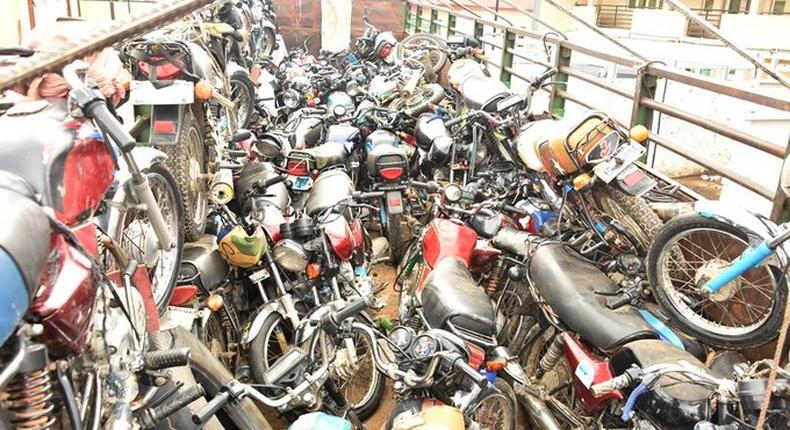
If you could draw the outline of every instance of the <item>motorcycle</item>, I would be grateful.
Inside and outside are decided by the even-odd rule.
[[[182,246],[178,236],[178,213],[166,209],[177,201],[177,192],[162,194],[172,183],[162,182],[161,152],[135,148],[135,142],[110,111],[102,94],[82,80],[88,65],[79,60],[63,68],[62,74],[71,89],[66,110],[65,101],[53,99],[15,104],[0,120],[1,126],[10,133],[3,149],[13,154],[1,158],[0,192],[9,209],[3,215],[9,228],[2,236],[2,271],[6,277],[2,340],[3,367],[0,387],[4,392],[4,418],[16,427],[39,428],[68,423],[76,429],[91,421],[95,425],[152,427],[155,419],[169,419],[203,393],[199,386],[179,392],[169,387],[169,395],[160,397],[159,408],[151,402],[158,387],[168,383],[166,369],[186,364],[190,352],[179,349],[150,350],[148,340],[159,327],[158,300],[166,302],[172,290],[168,285],[152,285],[144,258]],[[151,255],[126,254],[124,246],[107,233],[110,228],[123,233],[140,228],[151,235],[141,246]],[[108,215],[107,195],[117,204],[141,211],[124,222],[110,226],[96,217]],[[121,156],[122,170],[115,176],[116,150]],[[59,389],[61,402],[53,402],[54,390]],[[77,404],[76,392],[81,392],[81,405]],[[146,227],[139,222],[147,216]],[[50,378],[55,368],[56,380]],[[119,213],[108,217],[117,220]]]

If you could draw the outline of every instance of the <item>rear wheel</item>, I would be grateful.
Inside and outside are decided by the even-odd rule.
[[[155,163],[142,172],[148,180],[154,197],[157,202],[166,225],[173,240],[173,247],[167,251],[159,249],[159,242],[145,211],[131,205],[121,214],[114,239],[119,243],[129,257],[146,267],[150,281],[155,302],[160,312],[169,303],[175,287],[184,241],[182,232],[183,208],[174,177],[164,165]]]
[[[499,391],[499,393],[492,393],[483,398],[476,406],[472,414],[473,420],[479,425],[481,430],[514,430],[516,427],[518,411],[519,407],[515,393],[511,386],[504,379],[497,378],[493,384]]]
[[[389,248],[389,254],[390,262],[393,266],[398,264],[403,254],[402,220],[402,214],[397,214],[387,213],[386,218],[386,232]]]
[[[788,294],[786,281],[780,279],[779,271],[765,264],[752,268],[715,293],[707,294],[703,292],[704,285],[724,270],[750,246],[746,234],[741,230],[729,224],[695,214],[679,216],[669,222],[656,238],[647,258],[647,272],[656,300],[682,330],[711,346],[732,349],[755,347],[767,343],[776,337],[781,323]]]
[[[593,190],[594,197],[600,208],[607,214],[621,223],[635,241],[640,253],[646,254],[663,224],[661,220],[643,198],[632,196],[610,186],[600,186]]]
[[[398,44],[397,49],[398,58],[402,60],[411,57],[415,51],[432,47],[438,49],[429,49],[427,52],[431,67],[432,67],[434,74],[438,74],[447,61],[447,55],[445,51],[447,47],[446,42],[441,38],[433,34],[421,33],[417,33],[406,37]]]
[[[173,175],[178,186],[184,209],[184,220],[183,227],[185,241],[196,241],[201,237],[207,224],[208,202],[208,195],[206,179],[207,170],[203,130],[191,109],[187,108],[183,111],[181,128],[175,145],[162,146],[161,148],[168,156],[166,164]]]
[[[231,99],[234,103],[237,111],[237,115],[240,129],[248,127],[255,108],[255,87],[250,77],[247,73],[239,71],[233,74],[230,79]]]
[[[444,89],[438,84],[427,84],[419,87],[415,90],[414,94],[407,98],[398,98],[392,101],[388,107],[390,110],[401,111],[411,116],[415,116],[428,111],[429,105],[438,103],[444,96]]]

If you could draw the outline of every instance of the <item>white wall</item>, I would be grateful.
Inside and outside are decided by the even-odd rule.
[[[673,11],[658,9],[634,9],[632,18],[631,33],[636,34],[664,37],[681,37],[685,35],[686,27],[686,20],[684,16],[679,13]]]
[[[722,18],[720,30],[724,36],[732,39],[735,43],[748,48],[790,48],[790,15],[752,15],[724,14]]]

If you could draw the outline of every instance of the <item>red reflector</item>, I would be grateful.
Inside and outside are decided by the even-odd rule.
[[[393,46],[389,44],[385,44],[387,45],[383,46],[380,52],[380,58],[385,59],[388,57],[391,51],[392,47]]]
[[[193,299],[197,295],[198,287],[191,285],[182,285],[180,286],[176,286],[174,290],[173,295],[171,299],[170,304],[174,306],[180,306],[185,304]]]
[[[174,64],[164,63],[166,64],[156,65],[156,78],[162,80],[173,79],[180,76],[181,72],[180,68]],[[152,66],[147,63],[142,61],[138,61],[138,66],[145,76],[149,76],[150,70]],[[157,60],[160,58],[152,58],[152,60]]]
[[[467,342],[466,344],[469,350],[469,359],[468,364],[474,369],[479,369],[481,365],[485,359],[485,351],[478,347]]]
[[[168,134],[174,134],[176,131],[176,126],[175,121],[156,120],[153,124],[153,130],[155,133]]]
[[[309,176],[309,171],[308,162],[305,160],[289,160],[286,169],[289,175],[294,176]]]
[[[625,178],[623,178],[623,182],[629,187],[637,185],[645,176],[640,170],[636,169],[631,172],[632,173],[627,174]]]
[[[382,169],[378,172],[382,177],[388,180],[392,181],[398,179],[403,173],[405,169],[398,167],[396,168],[388,168]]]

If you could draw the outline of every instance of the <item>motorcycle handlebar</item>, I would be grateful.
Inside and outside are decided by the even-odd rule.
[[[542,74],[535,78],[530,85],[536,89],[540,87],[542,83],[556,75],[558,72],[558,70],[554,68],[550,68]]]
[[[466,120],[477,116],[481,116],[491,123],[495,125],[500,124],[500,121],[493,117],[490,113],[480,110],[476,110],[463,115],[457,117],[445,122],[445,127],[449,128],[457,124]]]
[[[323,322],[323,329],[326,331],[331,332],[337,328],[344,321],[355,316],[369,307],[369,297],[360,297],[340,310],[330,314]]]
[[[280,175],[264,180],[258,181],[257,186],[260,189],[264,189],[264,190],[269,187],[278,183],[285,181],[286,177],[285,175]]]

